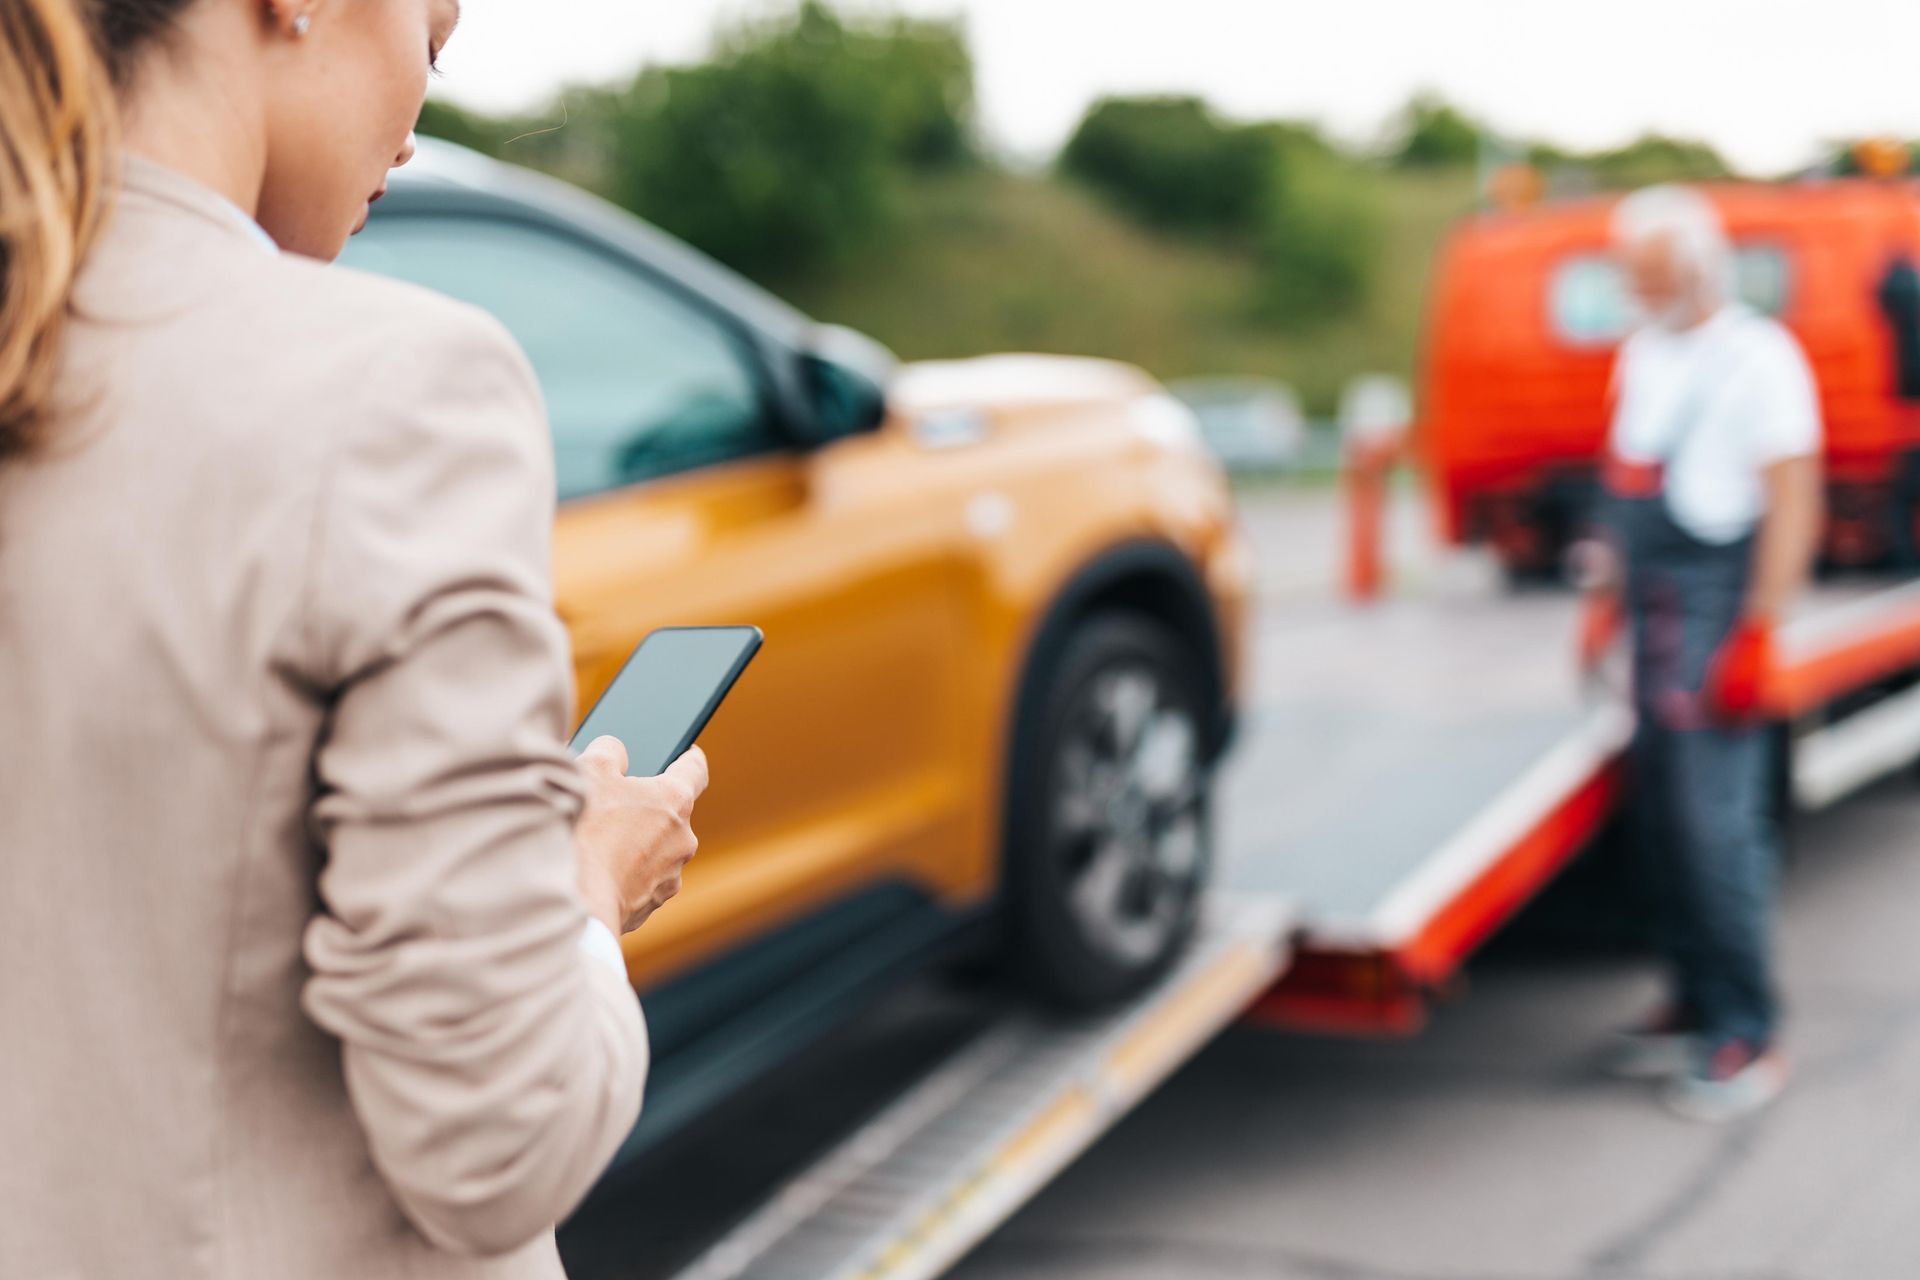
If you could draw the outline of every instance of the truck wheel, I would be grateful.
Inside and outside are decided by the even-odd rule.
[[[1768,731],[1769,817],[1776,843],[1776,854],[1782,866],[1791,866],[1797,859],[1799,848],[1796,838],[1799,826],[1799,813],[1794,793],[1793,756],[1794,744],[1791,724],[1780,722],[1769,726]]]
[[[1206,706],[1192,649],[1166,627],[1141,616],[1098,615],[1076,628],[1055,656],[1019,728],[1010,796],[1006,883],[1012,976],[1052,1003],[1083,1009],[1110,1004],[1142,989],[1173,962],[1192,931],[1211,861],[1209,814],[1211,771],[1202,749]]]
[[[1536,593],[1553,589],[1563,585],[1564,580],[1558,566],[1533,563],[1518,563],[1503,559],[1499,563],[1502,585],[1509,594]]]

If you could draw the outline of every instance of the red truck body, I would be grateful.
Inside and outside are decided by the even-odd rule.
[[[1516,574],[1551,571],[1585,515],[1608,422],[1610,370],[1628,318],[1618,270],[1608,255],[1612,198],[1595,198],[1519,211],[1477,214],[1454,229],[1440,256],[1428,320],[1418,441],[1436,495],[1443,536],[1451,542],[1488,542]],[[1818,381],[1825,424],[1830,497],[1825,555],[1840,564],[1874,563],[1894,549],[1896,522],[1912,520],[1897,474],[1903,457],[1920,445],[1920,408],[1899,396],[1896,333],[1880,297],[1890,266],[1920,251],[1920,187],[1908,182],[1841,179],[1793,184],[1722,184],[1702,188],[1719,209],[1738,250],[1743,296],[1790,327],[1807,351]]]

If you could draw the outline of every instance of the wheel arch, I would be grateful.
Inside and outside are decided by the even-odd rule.
[[[1022,814],[1020,780],[1033,778],[1040,767],[1037,727],[1046,698],[1048,675],[1067,651],[1072,637],[1086,621],[1103,615],[1129,614],[1164,626],[1193,652],[1202,696],[1211,713],[1203,749],[1208,762],[1216,761],[1230,739],[1233,719],[1222,623],[1200,572],[1176,546],[1158,540],[1142,539],[1111,546],[1083,563],[1066,580],[1026,639],[1001,746],[1002,777],[995,905],[990,915],[992,947],[1002,955],[1012,956],[1026,915],[1016,894],[1014,857]]]
[[[1131,612],[1163,623],[1195,647],[1211,716],[1207,730],[1206,757],[1216,760],[1231,739],[1234,719],[1227,697],[1227,673],[1221,621],[1200,572],[1187,556],[1169,543],[1153,539],[1139,539],[1108,547],[1078,568],[1056,593],[1038,625],[1032,629],[1022,654],[1014,696],[1004,732],[1001,756],[1006,770],[1002,795],[1011,798],[1014,779],[1022,767],[1023,725],[1028,723],[1040,699],[1044,677],[1078,623],[1103,611]],[[1003,824],[1010,816],[1010,805],[1003,805]]]

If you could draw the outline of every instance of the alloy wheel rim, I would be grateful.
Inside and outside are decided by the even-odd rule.
[[[1204,788],[1194,714],[1173,698],[1162,675],[1143,663],[1112,666],[1095,677],[1070,710],[1058,760],[1052,819],[1053,852],[1065,880],[1068,911],[1088,944],[1133,968],[1160,958],[1182,926],[1204,867]]]

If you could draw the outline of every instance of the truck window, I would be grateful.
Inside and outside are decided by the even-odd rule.
[[[1606,254],[1588,253],[1565,258],[1554,269],[1549,280],[1548,313],[1554,333],[1565,344],[1582,347],[1614,345],[1628,333],[1632,323],[1632,309],[1619,266]],[[1746,244],[1735,248],[1736,289],[1741,299],[1764,315],[1777,316],[1785,309],[1790,287],[1790,265],[1783,249],[1767,244]]]

